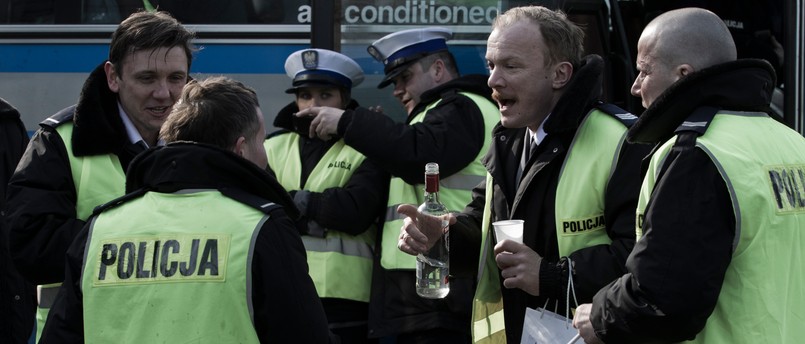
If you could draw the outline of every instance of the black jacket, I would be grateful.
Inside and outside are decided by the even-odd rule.
[[[694,145],[697,134],[679,132],[679,138],[663,164],[663,171],[657,180],[646,210],[643,225],[643,237],[637,243],[626,264],[627,274],[595,294],[590,321],[599,337],[609,343],[669,343],[692,339],[704,326],[715,306],[731,259],[736,220],[726,183],[708,154]],[[706,106],[730,110],[770,112],[769,105],[775,83],[773,69],[767,62],[758,60],[740,60],[704,69],[691,74],[675,83],[651,104],[628,134],[629,140],[660,145],[672,137],[683,122],[699,107]]]
[[[343,232],[352,235],[359,235],[378,222],[380,213],[384,210],[389,184],[389,175],[370,160],[366,159],[355,169],[349,181],[343,187],[332,187],[320,192],[307,191],[305,185],[310,174],[330,148],[338,141],[334,140],[325,141],[317,138],[309,138],[306,120],[292,115],[299,111],[295,102],[291,102],[278,113],[274,121],[274,126],[282,129],[269,135],[267,140],[279,135],[298,135],[300,139],[299,152],[302,164],[302,173],[299,177],[302,190],[288,190],[292,195],[302,217],[296,224],[302,234],[323,235],[324,228]],[[366,324],[368,317],[368,308],[366,303],[334,298],[322,299],[329,323],[339,323]],[[356,109],[359,105],[353,99],[346,109]]]
[[[405,123],[398,123],[387,117],[364,108],[345,111],[338,125],[338,133],[346,143],[365,155],[370,160],[392,175],[400,177],[408,184],[422,184],[424,179],[424,165],[430,162],[439,162],[441,178],[446,178],[462,169],[475,159],[483,145],[486,134],[483,115],[472,100],[457,92],[468,92],[480,95],[491,100],[491,90],[486,84],[486,77],[481,75],[472,75],[459,78],[423,93],[419,104],[415,107]],[[369,321],[370,338],[436,329],[446,329],[469,336],[471,301],[474,290],[474,280],[470,278],[450,280],[451,291],[445,299],[435,300],[420,298],[415,291],[415,271],[388,271],[381,268],[379,260],[381,254],[380,241],[383,235],[397,236],[399,232],[379,234],[376,247]],[[408,124],[424,108],[440,99],[440,103],[428,112],[421,123]]]
[[[17,110],[0,97],[0,163],[0,216],[0,270],[0,343],[27,343],[33,328],[36,308],[35,287],[20,276],[10,259],[8,240],[8,229],[5,222],[6,206],[6,189],[8,181],[15,169],[20,158],[28,143],[28,136]]]
[[[134,160],[127,176],[127,192],[133,192],[105,206],[126,207],[126,201],[135,197],[140,189],[154,192],[169,193],[185,189],[218,189],[225,196],[258,209],[267,202],[273,202],[283,206],[270,211],[270,219],[264,223],[256,239],[252,263],[252,297],[254,308],[254,325],[261,342],[294,343],[326,343],[330,341],[327,320],[308,271],[304,246],[291,218],[286,214],[296,212],[290,197],[274,178],[254,164],[232,153],[214,147],[190,143],[176,143],[148,150]],[[83,343],[83,320],[81,284],[82,261],[89,227],[85,226],[68,250],[65,281],[51,309],[41,343]],[[182,331],[179,324],[176,331]]]
[[[59,282],[63,279],[64,267],[64,255],[69,244],[84,224],[82,220],[76,218],[77,197],[64,140],[55,130],[58,125],[72,121],[75,125],[71,141],[75,156],[87,156],[113,154],[118,155],[123,171],[138,151],[130,143],[118,110],[117,95],[109,90],[102,63],[90,74],[83,87],[78,103],[63,110],[42,122],[32,138],[8,187],[8,217],[10,229],[11,256],[21,274],[32,282],[38,284]]]
[[[506,289],[501,282],[507,338],[510,343],[519,343],[526,307],[535,308],[545,306],[546,300],[550,300],[549,307],[553,311],[555,304],[559,313],[564,314],[567,286],[568,267],[559,255],[556,232],[555,204],[560,172],[572,141],[581,122],[599,101],[603,63],[601,57],[589,56],[586,61],[574,74],[573,78],[543,127],[547,135],[539,145],[523,175],[522,181],[525,185],[514,191],[515,176],[520,160],[526,128],[506,128],[499,125],[494,129],[492,145],[483,162],[495,181],[492,203],[493,221],[507,219],[525,219],[524,243],[543,257],[540,269],[540,296],[534,297],[519,289]],[[606,231],[612,241],[612,245],[597,245],[573,252],[570,257],[574,263],[574,283],[578,303],[589,302],[596,291],[624,273],[625,260],[634,244],[635,232],[634,217],[640,182],[640,161],[648,153],[650,146],[640,145],[623,145],[616,170],[610,178],[605,195],[605,211]],[[480,242],[480,229],[485,200],[485,186],[481,186],[473,192],[473,200],[459,217],[457,225],[451,226],[451,247],[456,247],[455,252],[451,252],[451,269],[470,275],[477,274]]]

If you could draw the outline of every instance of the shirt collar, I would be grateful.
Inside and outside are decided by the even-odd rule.
[[[133,144],[137,144],[141,143],[146,148],[150,148],[147,142],[145,142],[141,135],[132,122],[120,103],[118,102],[119,115],[124,125],[129,141]],[[157,146],[164,146],[165,142],[160,138],[157,143]]]
[[[544,139],[547,134],[544,129],[544,126],[550,116],[550,113],[542,122],[538,128],[536,133],[531,130],[530,128],[527,128],[526,134],[528,138],[532,141],[536,143],[536,145],[539,145]]]

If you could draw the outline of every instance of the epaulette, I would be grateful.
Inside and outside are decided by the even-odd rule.
[[[270,214],[271,212],[282,208],[283,207],[266,199],[244,191],[239,189],[221,188],[219,190],[222,195],[258,210],[266,214]]]
[[[720,109],[715,107],[707,106],[702,106],[695,109],[675,131],[675,134],[679,134],[682,132],[695,132],[699,136],[703,135],[706,131],[715,115],[717,114]]]
[[[603,112],[608,114],[622,123],[629,129],[637,120],[639,118],[635,115],[611,103],[607,103],[599,102],[595,107]]]
[[[72,105],[62,110],[40,122],[40,125],[46,126],[50,127],[55,128],[62,124],[72,122],[74,115],[76,106]]]

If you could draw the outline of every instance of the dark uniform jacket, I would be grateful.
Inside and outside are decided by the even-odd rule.
[[[338,133],[347,143],[385,170],[411,184],[422,184],[424,180],[424,165],[430,162],[439,162],[441,178],[446,178],[462,169],[475,159],[483,145],[485,134],[483,114],[473,101],[457,92],[469,92],[483,96],[491,100],[491,91],[486,84],[486,76],[472,75],[459,78],[423,93],[419,104],[414,108],[407,121],[412,119],[429,105],[441,98],[439,105],[430,110],[422,122],[413,124],[398,123],[387,117],[363,108],[345,112],[338,124]],[[471,303],[475,281],[471,278],[450,281],[451,291],[445,299],[435,300],[420,298],[415,291],[415,271],[386,271],[380,267],[380,235],[398,236],[399,232],[378,234],[370,309],[369,336],[376,337],[440,328],[469,334]]]
[[[278,182],[265,171],[248,161],[232,153],[214,147],[191,143],[176,143],[149,150],[136,158],[128,172],[126,190],[130,194],[118,200],[125,207],[125,200],[137,194],[131,192],[141,189],[169,193],[184,189],[218,189],[225,196],[259,209],[268,201],[283,206],[270,212],[270,218],[260,230],[255,243],[252,267],[252,299],[254,306],[254,326],[262,343],[325,343],[330,340],[326,317],[312,281],[309,276],[304,246],[292,220],[298,215],[291,199]],[[87,226],[79,234],[68,250],[65,281],[51,310],[42,338],[42,343],[83,343],[83,320],[81,284],[82,263],[89,227]]]
[[[0,97],[0,153],[0,207],[0,270],[0,343],[26,343],[32,332],[34,324],[36,302],[35,295],[35,287],[20,276],[10,259],[8,240],[8,229],[5,222],[6,202],[6,186],[28,142],[28,136],[17,110]]]
[[[679,139],[665,160],[664,169],[654,188],[643,226],[643,236],[626,262],[628,273],[595,295],[591,316],[593,326],[605,342],[620,343],[677,342],[693,338],[704,326],[716,304],[732,254],[736,220],[731,198],[724,180],[709,155],[696,146],[694,137],[690,140]],[[699,106],[710,106],[727,110],[769,112],[769,105],[775,81],[773,69],[767,62],[756,60],[738,60],[698,71],[673,84],[648,108],[628,134],[629,140],[660,145],[672,138],[676,130]],[[640,318],[639,326],[634,326],[634,318]]]
[[[11,255],[21,274],[34,283],[41,284],[61,282],[64,272],[64,255],[68,246],[84,224],[82,220],[76,218],[77,195],[65,146],[65,140],[54,130],[59,124],[72,121],[75,125],[71,142],[75,156],[86,156],[110,154],[118,155],[123,171],[140,148],[136,145],[131,145],[123,123],[119,115],[117,95],[108,89],[102,63],[90,75],[83,87],[78,103],[61,111],[40,124],[20,162],[19,168],[11,178],[8,188],[8,217],[10,229]]]
[[[600,57],[588,56],[585,63],[574,74],[573,78],[543,127],[547,135],[539,145],[523,175],[525,186],[516,191],[516,172],[519,165],[526,128],[509,129],[499,125],[494,129],[492,145],[483,163],[494,179],[496,190],[491,201],[494,217],[492,221],[507,219],[525,219],[524,243],[541,256],[539,296],[535,297],[519,289],[506,289],[501,282],[506,330],[509,343],[519,343],[526,307],[535,308],[545,306],[546,300],[550,300],[548,308],[565,314],[568,268],[564,259],[560,259],[556,231],[555,204],[560,172],[574,136],[583,119],[599,101],[603,63]],[[634,218],[640,184],[640,161],[648,152],[651,146],[639,145],[624,145],[615,171],[609,181],[605,196],[605,210],[606,231],[612,241],[611,245],[598,245],[575,251],[569,256],[574,263],[574,278],[575,292],[579,303],[589,302],[596,291],[624,273],[625,260],[634,244],[635,236]],[[480,242],[480,229],[485,200],[485,184],[474,191],[473,200],[459,217],[457,225],[451,226],[451,246],[456,248],[451,255],[451,272],[477,274]],[[512,209],[513,201],[520,198],[518,208]]]
[[[288,190],[294,198],[295,204],[299,207],[302,218],[296,223],[303,234],[322,235],[323,228],[336,230],[352,235],[361,234],[373,224],[378,224],[380,214],[384,208],[389,185],[389,175],[370,160],[366,158],[355,170],[346,185],[327,189],[322,192]],[[302,164],[302,172],[300,184],[304,190],[309,175],[327,152],[338,140],[325,141],[317,138],[309,138],[308,125],[303,124],[307,121],[292,115],[299,111],[295,102],[291,102],[278,113],[274,121],[274,126],[282,129],[269,135],[268,139],[278,135],[300,135],[299,152]],[[349,322],[365,322],[368,318],[368,309],[365,303],[355,301],[331,298],[322,299],[330,323]],[[353,99],[346,109],[354,109],[359,106]],[[375,116],[384,116],[378,112]]]

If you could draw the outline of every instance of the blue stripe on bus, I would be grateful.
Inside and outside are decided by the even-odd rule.
[[[88,73],[108,57],[108,45],[104,44],[0,44],[0,73]],[[286,57],[297,50],[307,48],[307,45],[273,44],[208,44],[199,46],[203,49],[195,55],[191,72],[210,74],[218,73],[245,74],[284,74],[284,64]],[[486,67],[483,58],[485,47],[467,46],[454,46],[449,48],[458,60],[461,74],[477,73],[486,74]],[[370,57],[363,46],[345,45],[342,52],[353,57],[369,75],[383,73],[383,65]]]
[[[91,71],[108,57],[108,45],[104,44],[0,44],[0,73],[85,73]],[[191,72],[198,73],[257,73],[284,74],[284,62],[288,55],[297,50],[305,48],[307,45],[276,45],[217,44],[213,45],[198,45],[203,49],[195,55]]]

